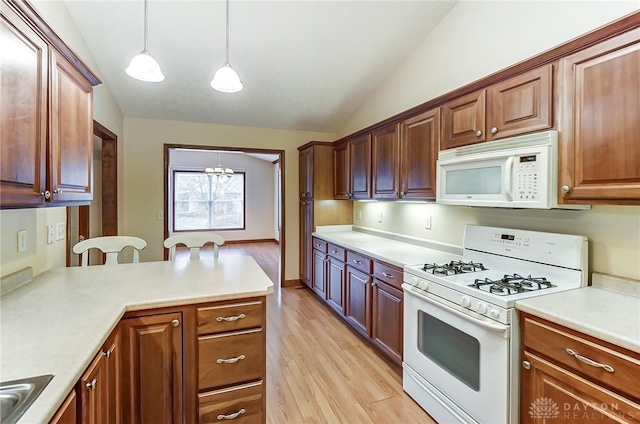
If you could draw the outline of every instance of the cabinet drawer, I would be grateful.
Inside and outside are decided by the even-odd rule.
[[[261,328],[228,334],[204,336],[198,337],[199,379],[199,389],[204,389],[229,385],[254,380],[263,379],[266,367],[265,356],[265,345],[264,332]]]
[[[402,271],[400,269],[384,263],[376,261],[374,261],[373,265],[373,269],[374,277],[396,288],[401,290],[401,286],[403,277]]]
[[[314,249],[318,250],[324,253],[327,253],[327,247],[328,243],[326,241],[313,237],[313,249]]]
[[[331,256],[339,260],[344,262],[346,259],[346,250],[343,248],[334,244],[329,244],[328,247],[328,252],[329,256]]]
[[[230,422],[237,423],[259,423],[264,422],[263,416],[264,412],[263,408],[264,384],[262,380],[256,382],[198,394],[199,423],[206,423]],[[232,418],[237,414],[237,418]]]
[[[370,274],[372,271],[372,263],[373,261],[369,258],[365,256],[355,253],[351,251],[347,251],[347,261],[349,265],[363,272]]]
[[[264,326],[264,301],[260,300],[197,308],[197,331],[198,335],[209,334],[232,331]]]
[[[637,392],[637,385],[640,380],[640,360],[617,351],[583,337],[578,333],[550,323],[539,321],[526,315],[523,326],[525,349],[535,351],[555,361],[561,366],[579,373],[592,380],[638,399],[640,396]],[[592,366],[578,359],[575,355],[576,354],[587,360],[596,361]],[[595,364],[607,365],[613,369],[612,373]],[[574,354],[570,354],[567,349],[571,350]]]

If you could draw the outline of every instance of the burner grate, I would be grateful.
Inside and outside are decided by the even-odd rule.
[[[527,292],[545,289],[547,288],[556,287],[544,277],[532,277],[530,274],[528,277],[524,277],[517,274],[505,275],[502,279],[496,280],[492,280],[488,278],[482,279],[476,279],[474,283],[469,286],[498,295],[507,295]]]
[[[445,276],[487,270],[482,263],[458,261],[450,261],[449,263],[441,264],[424,264],[422,270],[431,274]]]

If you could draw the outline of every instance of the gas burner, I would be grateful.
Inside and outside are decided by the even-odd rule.
[[[452,261],[445,264],[425,264],[422,268],[423,271],[436,275],[446,276],[451,275],[487,270],[482,263],[467,262],[459,261]]]
[[[505,275],[501,280],[491,280],[487,278],[483,279],[476,279],[474,283],[468,286],[502,296],[539,290],[554,287],[545,277],[532,277],[530,274],[528,277],[524,277],[517,274],[512,275]]]

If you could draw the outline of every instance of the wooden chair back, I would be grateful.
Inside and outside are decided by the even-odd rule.
[[[224,238],[218,234],[207,232],[191,232],[189,233],[184,233],[176,234],[167,238],[164,242],[164,246],[169,249],[169,260],[174,260],[175,258],[177,245],[184,245],[190,249],[190,259],[192,260],[200,258],[200,249],[206,244],[213,242],[214,258],[218,258],[218,247],[224,244],[225,242]]]
[[[83,240],[73,246],[73,252],[77,254],[81,254],[81,266],[88,266],[88,251],[93,248],[98,249],[107,255],[105,265],[113,265],[118,264],[118,255],[120,251],[129,246],[133,247],[133,263],[139,263],[139,251],[146,247],[146,241],[140,238],[132,236],[102,236]]]

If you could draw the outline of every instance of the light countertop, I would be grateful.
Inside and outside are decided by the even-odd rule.
[[[385,235],[377,235],[367,232],[344,229],[338,227],[325,229],[319,227],[313,235],[328,242],[335,243],[350,250],[361,253],[395,266],[402,267],[406,265],[412,265],[437,262],[441,263],[459,259],[463,249],[455,246],[418,241],[414,243],[409,240],[403,242],[401,236],[394,240]]]
[[[29,283],[2,296],[0,306],[1,337],[0,342],[0,380],[7,381],[46,374],[55,374],[54,378],[22,417],[18,423],[44,423],[49,421],[124,314],[129,311],[266,295],[273,292],[273,284],[252,257],[238,256],[214,260],[185,260],[128,264],[52,269],[38,276]]]
[[[633,351],[640,353],[640,297],[638,293],[640,282],[628,283],[633,280],[621,281],[619,278],[593,273],[593,286],[521,300],[516,302],[517,309],[556,323]]]

